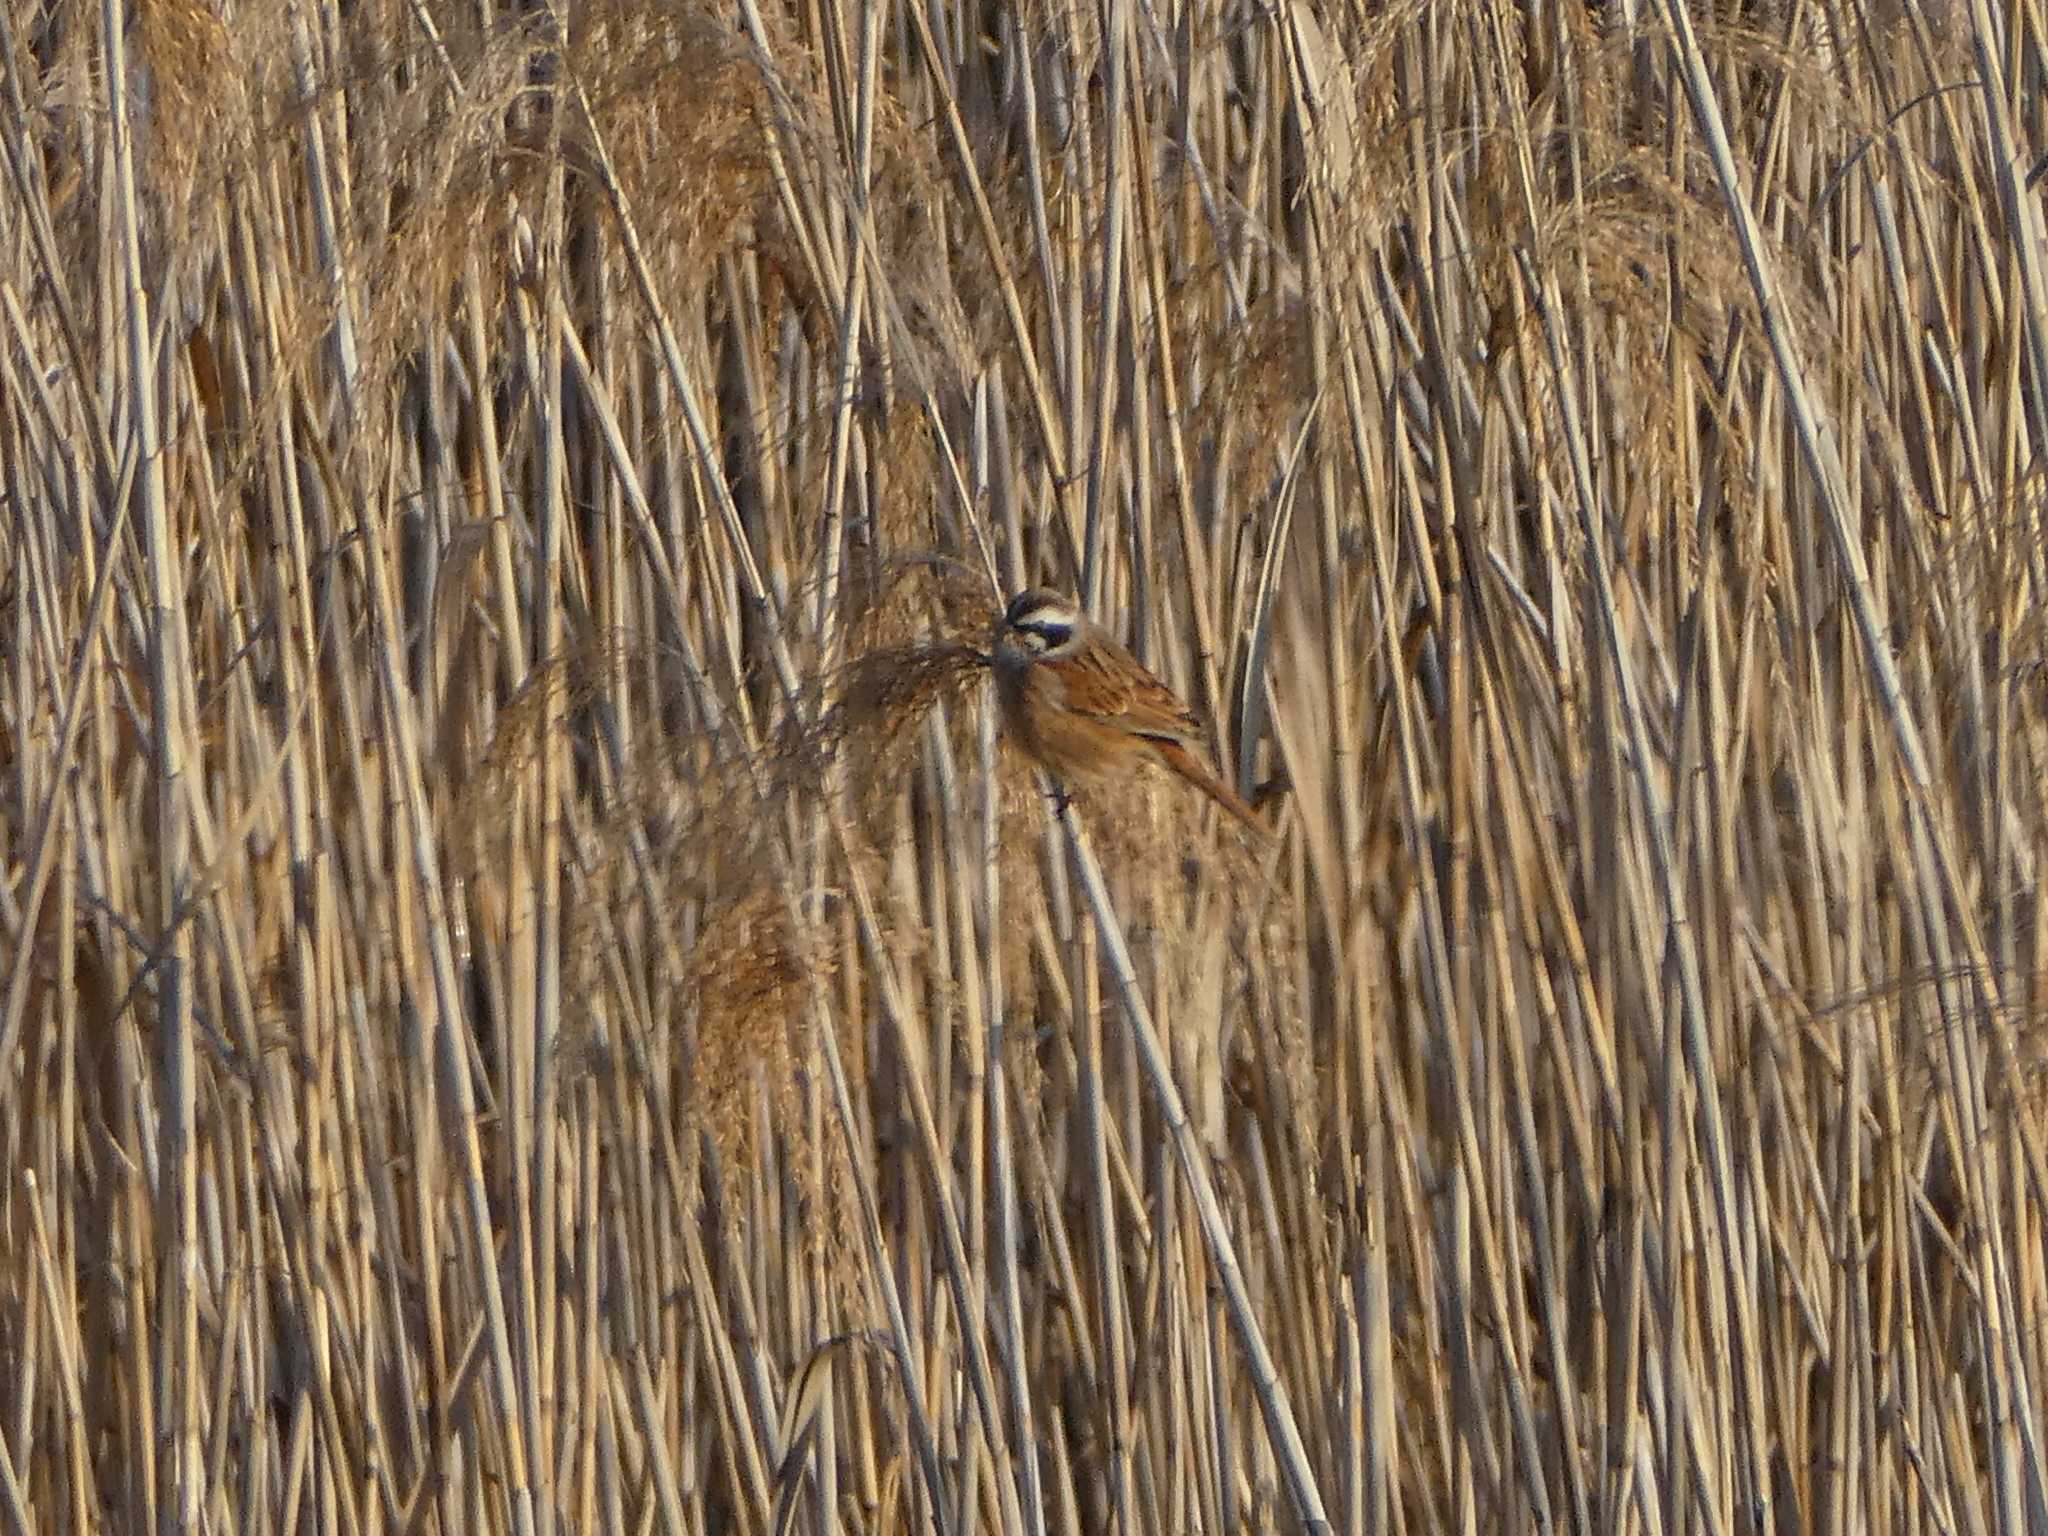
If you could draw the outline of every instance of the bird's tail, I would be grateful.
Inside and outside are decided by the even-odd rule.
[[[1184,745],[1171,739],[1153,738],[1152,743],[1160,760],[1174,773],[1202,791],[1224,810],[1248,827],[1263,835],[1269,830],[1249,804],[1206,768]]]

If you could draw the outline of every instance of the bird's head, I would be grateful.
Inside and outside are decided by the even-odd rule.
[[[1078,607],[1070,600],[1045,588],[1031,588],[1019,593],[1009,603],[997,627],[996,643],[999,649],[1008,648],[1036,661],[1067,652],[1078,642],[1083,622]]]

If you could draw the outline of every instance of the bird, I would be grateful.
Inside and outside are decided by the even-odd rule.
[[[1071,600],[1051,590],[1033,587],[1013,596],[995,627],[991,661],[1000,716],[1006,737],[1057,780],[1114,778],[1149,758],[1203,792],[1225,811],[1255,831],[1266,831],[1251,807],[1202,762],[1190,746],[1200,740],[1200,726],[1186,704]]]

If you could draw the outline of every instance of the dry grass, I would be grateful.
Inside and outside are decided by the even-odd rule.
[[[1482,4],[547,6],[0,2],[0,1532],[842,1532],[1875,1533],[2016,1536],[2046,1523],[2048,828],[2047,322],[2040,3],[1666,9]],[[1056,805],[994,739],[981,654],[1001,595],[1031,580],[1075,588],[1199,709],[1228,777],[1267,796],[1279,835],[1260,846],[1162,778]]]

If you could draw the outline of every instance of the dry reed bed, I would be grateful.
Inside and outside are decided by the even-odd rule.
[[[2041,8],[1796,5],[1695,17],[1651,8],[1281,5],[489,5],[7,1],[0,9],[0,985],[0,1530],[1239,1532],[2019,1533],[2044,1521],[2043,998],[2042,451],[2048,443]],[[1037,578],[1079,589],[1197,704],[1233,777],[1279,790],[1271,846],[1252,846],[1160,782],[1095,792],[1066,820],[996,747],[975,657],[999,592]]]

